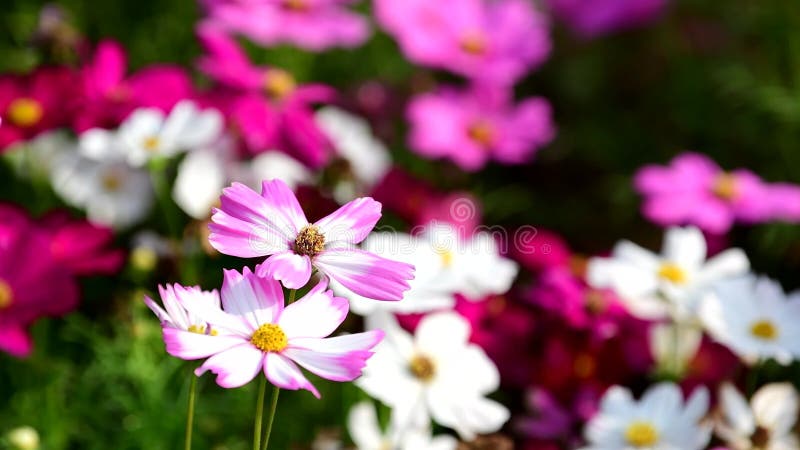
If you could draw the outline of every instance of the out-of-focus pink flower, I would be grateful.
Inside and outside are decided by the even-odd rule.
[[[545,60],[551,48],[548,25],[543,15],[534,9],[531,2],[524,0],[501,0],[488,2],[483,0],[376,0],[375,5],[377,18],[383,28],[393,35],[408,58],[415,63],[449,70],[474,80],[496,85],[511,85]]]
[[[421,155],[432,158],[449,158],[464,170],[473,171],[480,169],[491,159],[504,164],[520,164],[530,161],[537,150],[551,141],[555,134],[550,105],[544,98],[529,98],[514,106],[510,90],[476,87],[467,91],[443,89],[435,93],[424,94],[412,100],[408,108],[407,114],[411,127],[409,142],[410,147]]]
[[[549,230],[529,226],[516,229],[510,242],[509,255],[527,269],[536,272],[553,267],[564,267],[570,264],[572,254],[565,240],[557,234]]]
[[[59,264],[66,266],[74,275],[91,275],[98,274],[109,275],[117,273],[123,265],[125,254],[121,249],[110,248],[114,238],[113,231],[109,228],[82,220],[72,220],[66,212],[52,212],[40,220],[43,231],[50,236],[50,248],[53,259]]]
[[[29,139],[42,132],[63,126],[68,120],[68,95],[75,84],[75,75],[71,70],[64,68],[45,67],[38,69],[28,76],[0,75],[0,151],[17,142]]]
[[[784,183],[768,184],[748,170],[725,171],[709,158],[698,153],[685,153],[678,156],[667,167],[651,165],[641,168],[634,178],[634,187],[645,197],[642,209],[643,214],[652,221],[662,226],[692,224],[712,233],[726,233],[735,222],[755,223],[773,220],[800,221],[800,187]]]
[[[573,423],[573,417],[549,392],[540,388],[534,388],[527,391],[525,398],[526,406],[530,414],[519,418],[514,423],[515,429],[527,437],[548,440],[560,440],[567,436]]]
[[[314,120],[313,104],[331,101],[336,94],[330,87],[320,84],[298,85],[293,76],[284,70],[253,65],[236,43],[214,26],[205,25],[198,27],[198,36],[206,52],[198,64],[199,68],[229,90],[220,95],[220,107],[226,112],[232,127],[241,137],[245,147],[252,154],[278,149],[286,152],[312,168],[319,168],[328,160],[332,151],[332,145]]]
[[[74,309],[78,301],[78,287],[70,272],[66,270],[51,257],[50,242],[47,235],[33,226],[27,214],[15,207],[8,205],[0,205],[0,349],[15,356],[27,356],[32,351],[33,345],[26,328],[40,317],[62,315]]]
[[[220,209],[214,209],[208,242],[221,253],[246,258],[270,256],[260,267],[258,274],[281,281],[289,289],[299,289],[307,284],[315,267],[323,275],[330,277],[358,295],[376,300],[402,300],[403,292],[409,289],[408,280],[413,279],[414,267],[408,264],[387,259],[354,247],[368,236],[381,216],[381,204],[368,197],[353,200],[327,216],[313,223],[308,221],[295,195],[284,182],[277,180],[263,181],[261,195],[244,185],[236,183],[223,191]]]
[[[205,2],[208,16],[206,21],[228,32],[240,33],[264,46],[272,46],[285,43],[314,51],[319,51],[332,47],[355,47],[362,44],[370,35],[369,25],[365,18],[347,9],[348,4],[356,3],[352,0],[222,0]]]
[[[440,198],[436,196],[429,199],[419,213],[418,218],[414,221],[414,225],[423,227],[428,225],[432,222],[451,224],[462,238],[467,239],[480,230],[481,222],[481,208],[480,201],[469,192],[453,192]]]
[[[133,110],[142,107],[157,108],[167,113],[178,101],[191,97],[193,93],[191,79],[184,69],[178,66],[164,64],[147,67],[126,78],[127,61],[124,49],[116,41],[106,40],[99,43],[92,58],[81,70],[81,82],[75,106],[77,110],[74,116],[73,125],[76,131],[82,132],[91,128],[114,128]]]
[[[384,335],[383,331],[377,330],[328,338],[345,319],[349,309],[347,300],[333,296],[326,283],[322,281],[295,303],[285,305],[283,291],[279,282],[257,276],[246,267],[242,273],[232,270],[226,270],[220,295],[224,312],[215,301],[208,301],[209,296],[216,296],[216,292],[209,293],[174,285],[174,296],[185,310],[205,322],[214,332],[208,335],[205,327],[184,329],[167,324],[162,328],[167,352],[176,357],[189,360],[208,358],[195,372],[198,376],[210,370],[217,375],[217,383],[222,387],[233,388],[245,385],[262,372],[274,386],[292,390],[305,389],[320,397],[319,392],[300,370],[298,365],[325,379],[342,382],[358,378],[372,354],[371,349],[379,343]]]
[[[621,30],[644,25],[658,18],[665,11],[668,0],[547,0],[548,4],[556,16],[567,24],[574,32],[585,38],[591,38]]]

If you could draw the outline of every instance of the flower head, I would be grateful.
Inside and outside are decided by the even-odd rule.
[[[185,287],[175,284],[173,285],[159,286],[159,292],[164,307],[159,306],[154,300],[147,296],[144,297],[144,302],[159,319],[163,327],[173,328],[200,334],[209,335],[217,334],[214,330],[196,314],[184,307],[182,302],[202,302],[209,308],[220,308],[220,298],[217,291],[203,291],[197,287]]]
[[[760,388],[753,396],[749,403],[736,388],[728,383],[724,383],[720,390],[720,406],[722,410],[722,416],[716,425],[717,435],[723,439],[731,450],[749,450],[755,448],[769,450],[786,450],[800,447],[800,442],[792,430],[797,421],[800,402],[796,389],[789,383],[771,383]]]
[[[381,216],[381,204],[369,198],[359,198],[348,203],[333,213],[313,223],[309,223],[293,192],[280,179],[263,182],[261,195],[244,185],[236,183],[223,191],[220,209],[215,210],[210,227],[211,233],[209,239],[211,245],[222,253],[242,257],[270,256],[258,269],[259,275],[282,281],[287,288],[298,289],[308,283],[314,268],[359,295],[380,300],[400,300],[409,286],[407,281],[413,278],[414,267],[409,264],[393,261],[353,247],[365,239]]]
[[[335,381],[351,381],[360,376],[373,347],[383,338],[383,332],[379,330],[328,338],[346,317],[348,310],[347,300],[333,296],[322,281],[298,301],[286,307],[281,286],[276,280],[258,277],[246,267],[242,273],[232,270],[226,270],[220,295],[223,310],[206,300],[208,295],[198,290],[183,290],[176,298],[183,308],[207,324],[216,334],[198,333],[171,327],[163,327],[167,352],[176,357],[190,360],[208,358],[195,372],[198,376],[209,370],[217,375],[217,382],[221,387],[232,388],[246,384],[263,371],[268,380],[276,386],[288,390],[307,389],[319,398],[319,393],[298,368],[298,364],[320,377]]]

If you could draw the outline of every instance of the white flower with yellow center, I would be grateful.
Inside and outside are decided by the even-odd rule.
[[[411,428],[424,429],[430,426],[430,420],[453,429],[465,440],[471,440],[478,434],[485,434],[497,431],[509,419],[509,412],[503,405],[484,397],[499,388],[499,374],[497,368],[480,347],[469,343],[470,327],[466,320],[456,313],[445,312],[429,315],[422,319],[413,337],[388,318],[381,327],[386,333],[386,338],[375,350],[375,355],[369,360],[363,376],[355,383],[369,394],[392,408],[392,426],[399,430]]]
[[[374,406],[369,402],[360,402],[352,407],[348,416],[348,430],[357,450],[455,450],[458,444],[457,440],[450,436],[444,435],[433,437],[430,428],[399,430],[390,429],[384,433],[381,429]]]
[[[199,334],[216,335],[218,331],[209,327],[207,323],[198,316],[181,305],[181,301],[200,302],[211,308],[220,308],[220,297],[218,291],[203,291],[197,287],[184,287],[177,284],[173,285],[159,286],[159,292],[164,307],[159,306],[154,300],[147,296],[143,297],[145,304],[159,319],[163,327],[174,328]]]
[[[662,383],[649,388],[640,400],[636,401],[628,389],[618,386],[611,387],[602,398],[599,411],[587,424],[584,432],[587,445],[583,450],[699,450],[705,448],[710,439],[711,426],[700,423],[709,408],[709,397],[706,388],[697,388],[685,403],[680,389],[675,383]]]
[[[773,358],[780,363],[785,365],[800,357],[800,291],[787,296],[778,283],[765,277],[747,276],[721,283],[710,293],[704,297],[699,309],[700,317],[707,331],[713,338],[729,348],[749,364],[753,364],[762,359]]]
[[[800,442],[793,432],[793,428],[798,418],[799,403],[797,390],[789,383],[774,383],[763,386],[755,393],[749,403],[732,384],[726,383],[720,388],[720,406],[722,414],[716,426],[716,432],[730,450],[749,450],[753,449],[772,450],[795,450],[800,448]]]
[[[82,134],[80,140],[81,149],[85,156],[100,160],[118,159],[123,158],[132,166],[142,166],[155,157],[170,158],[182,151],[190,151],[210,144],[219,138],[223,125],[222,115],[215,109],[200,110],[192,101],[184,100],[175,105],[167,117],[162,111],[152,108],[141,108],[134,111],[129,115],[116,131],[97,129],[89,130]]]
[[[745,274],[749,269],[749,261],[741,249],[730,249],[708,259],[706,242],[701,230],[693,227],[667,229],[661,254],[656,254],[628,241],[622,241],[615,246],[610,258],[593,258],[589,263],[587,277],[589,284],[597,288],[612,288],[617,292],[632,314],[645,319],[658,319],[667,317],[686,318],[692,316],[702,295],[716,282]]]

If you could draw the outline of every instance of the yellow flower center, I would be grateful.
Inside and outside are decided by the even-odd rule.
[[[156,136],[150,136],[145,138],[142,145],[146,151],[151,152],[155,152],[159,149],[160,145],[160,139]]]
[[[12,101],[9,106],[7,112],[9,120],[14,124],[21,127],[29,127],[37,124],[41,119],[43,115],[43,108],[39,102],[30,98],[19,98]]]
[[[428,357],[424,355],[415,355],[409,363],[409,369],[413,376],[424,382],[430,381],[434,377],[436,370],[434,362]]]
[[[284,332],[279,325],[268,323],[260,326],[254,333],[251,338],[251,343],[259,349],[265,352],[279,352],[285,349],[288,345],[288,339]]]
[[[460,44],[461,49],[465,52],[472,55],[481,55],[485,53],[487,49],[487,44],[485,36],[479,32],[473,32],[468,34],[467,34],[461,39]]]
[[[486,121],[481,120],[476,122],[468,128],[467,132],[470,139],[483,146],[486,147],[490,146],[493,142],[495,138],[495,129],[493,125]]]
[[[108,192],[115,192],[119,190],[122,185],[122,181],[118,175],[120,175],[115,171],[109,171],[102,175],[101,179],[101,183],[104,190]]]
[[[13,291],[10,285],[4,280],[0,279],[0,310],[4,309],[10,306],[13,300]]]
[[[199,325],[193,324],[188,327],[187,331],[198,334],[205,334],[206,332],[206,326],[204,325]]]
[[[284,98],[294,91],[296,87],[296,82],[293,76],[286,71],[279,69],[269,69],[266,74],[264,89],[270,97],[276,100],[280,100]]]
[[[443,267],[448,268],[452,266],[454,259],[454,255],[452,251],[448,248],[441,246],[435,248],[435,252],[439,255]]]
[[[776,339],[778,335],[778,330],[772,321],[764,319],[753,322],[750,329],[752,335],[760,339],[764,340],[771,341]]]
[[[290,10],[299,12],[308,10],[309,6],[306,0],[284,0],[282,4],[284,8]]]
[[[296,254],[312,257],[316,256],[324,250],[325,242],[325,238],[317,226],[311,225],[307,225],[299,232],[295,240],[294,250]]]
[[[138,246],[130,254],[130,262],[132,266],[138,270],[148,272],[156,268],[158,261],[158,254],[151,248],[143,246]]]
[[[723,200],[728,201],[734,200],[738,194],[737,181],[734,175],[726,173],[722,173],[716,177],[712,185],[712,191],[714,195]]]
[[[643,421],[637,421],[632,423],[631,423],[625,431],[625,440],[631,445],[637,447],[646,447],[651,446],[657,443],[659,439],[659,433],[651,423]]]
[[[687,275],[685,271],[677,265],[672,263],[665,263],[659,268],[658,275],[661,278],[669,281],[675,284],[683,284],[687,282]]]

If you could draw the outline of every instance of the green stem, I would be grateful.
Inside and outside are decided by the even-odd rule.
[[[191,450],[192,444],[192,438],[194,415],[196,395],[197,375],[196,377],[193,372],[190,374],[191,378],[189,394],[185,438],[185,450]]]
[[[179,226],[175,220],[173,205],[169,188],[169,184],[165,176],[166,167],[158,164],[151,164],[149,170],[155,195],[168,229],[169,236],[174,238],[179,239],[181,234]]]
[[[270,438],[273,424],[276,412],[277,406],[280,390],[277,386],[273,386],[273,389],[271,401],[269,414],[267,417],[266,429],[263,448],[262,450],[267,450],[268,448]]]
[[[287,306],[295,301],[296,294],[296,290],[295,289],[291,289],[289,293],[289,299],[287,303]]]
[[[261,438],[264,404],[264,400],[266,389],[266,377],[258,377],[260,378],[258,394],[257,407],[255,416],[254,427],[253,450],[261,450]]]

